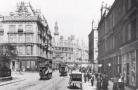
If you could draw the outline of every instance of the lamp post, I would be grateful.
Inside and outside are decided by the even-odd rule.
[[[101,72],[101,70],[102,64],[98,64],[98,72],[102,73]]]
[[[108,63],[108,75],[110,79],[110,71],[111,63]]]

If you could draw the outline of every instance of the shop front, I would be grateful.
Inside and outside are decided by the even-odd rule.
[[[16,60],[12,60],[11,63],[11,70],[14,71],[34,71],[38,70],[38,62],[41,61],[41,58],[33,56],[19,56],[19,58],[18,56]]]
[[[122,64],[122,73],[124,76],[124,81],[126,85],[131,87],[135,89],[138,88],[138,69],[137,71],[138,65],[138,59],[137,61],[138,57],[138,42],[135,43],[131,44],[130,44],[121,48],[121,52]]]

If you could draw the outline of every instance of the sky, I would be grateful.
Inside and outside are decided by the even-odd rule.
[[[30,2],[34,9],[40,9],[42,14],[44,15],[48,22],[50,29],[53,34],[54,30],[54,25],[57,20],[58,24],[59,30],[60,35],[62,35],[65,37],[72,35],[75,35],[75,38],[81,40],[83,40],[87,45],[88,43],[88,35],[91,31],[92,27],[92,22],[94,19],[94,26],[96,27],[100,19],[100,10],[102,2],[104,2],[105,5],[106,3],[111,6],[113,4],[114,0],[0,0],[1,1],[0,6],[0,14],[3,15],[7,15],[10,13],[8,12],[15,11],[16,9],[16,4],[22,1],[26,2]]]

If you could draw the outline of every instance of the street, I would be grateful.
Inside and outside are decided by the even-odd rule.
[[[39,80],[39,74],[37,73],[29,73],[23,78],[26,78],[22,80],[22,81],[9,84],[0,86],[0,90],[70,90],[68,87],[68,85],[69,77],[67,76],[60,77],[58,71],[55,71],[53,74],[52,79],[48,80]],[[22,78],[24,77],[19,77]],[[71,90],[73,90],[72,88]]]
[[[39,80],[39,78],[40,78],[38,73],[34,72],[24,72],[20,75],[19,73],[16,73],[13,75],[15,79],[16,78],[18,77],[18,79],[20,79],[14,82],[11,82],[14,80],[8,81],[4,81],[8,83],[2,84],[4,82],[0,82],[0,90],[81,90],[79,89],[75,89],[69,88],[68,81],[69,83],[69,76],[62,76],[62,77],[60,76],[58,71],[55,71],[53,74],[52,79],[46,80]],[[94,87],[93,85],[92,87],[90,81],[85,83],[84,84],[84,80],[83,82],[82,89],[85,90],[96,90],[96,83],[97,83],[95,79],[94,83]],[[110,80],[109,83],[108,90],[112,90],[113,83]],[[126,87],[125,90],[131,90],[131,89]]]

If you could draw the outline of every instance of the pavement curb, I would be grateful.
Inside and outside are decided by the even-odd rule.
[[[0,82],[0,86],[2,86],[14,83],[19,82],[26,80],[27,79],[22,79],[18,80],[14,80],[2,82]]]
[[[4,81],[8,80],[12,80],[12,76],[7,76],[9,77],[2,77],[1,76],[0,81],[3,81],[6,80]]]

